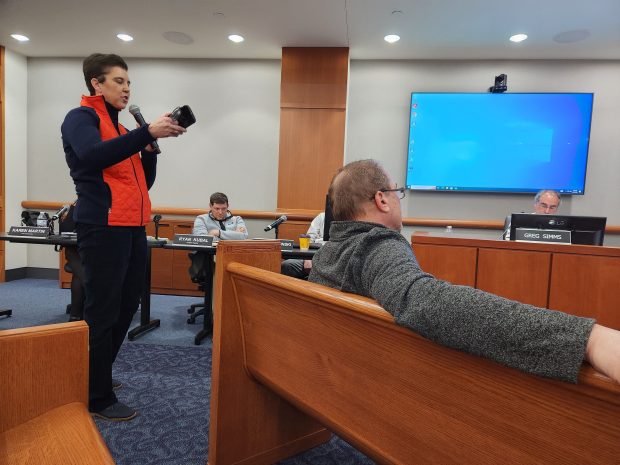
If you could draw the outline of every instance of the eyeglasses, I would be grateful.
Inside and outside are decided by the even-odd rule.
[[[397,187],[392,189],[390,188],[383,188],[378,190],[377,192],[381,192],[385,193],[386,192],[395,192],[397,195],[399,199],[403,199],[405,197],[406,193],[406,188],[404,187]],[[370,200],[374,200],[375,196],[373,195],[370,199]]]

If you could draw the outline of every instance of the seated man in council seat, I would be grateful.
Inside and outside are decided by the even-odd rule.
[[[281,262],[281,273],[288,276],[304,279],[309,275],[312,264],[312,260],[292,259],[288,259]],[[325,212],[321,212],[313,219],[307,232],[311,239],[311,242],[320,244],[324,242],[323,239],[325,216]]]
[[[248,233],[243,219],[239,216],[233,216],[229,210],[228,196],[220,192],[215,192],[210,197],[210,211],[206,214],[197,216],[194,223],[193,234],[198,235],[211,235],[223,240],[240,240],[247,239]]]
[[[422,336],[442,345],[486,358],[529,373],[575,383],[583,361],[588,361],[595,369],[620,383],[620,332],[597,324],[593,320],[523,304],[466,286],[454,285],[437,279],[421,270],[408,241],[401,235],[402,223],[400,199],[405,195],[405,189],[398,187],[375,160],[354,161],[340,169],[333,178],[329,190],[334,220],[330,229],[330,239],[315,254],[309,280],[333,288],[373,298],[387,311],[393,315],[396,323],[411,329]]]
[[[561,201],[560,193],[554,190],[544,189],[546,190],[541,190],[535,195],[534,202],[534,214],[554,214],[558,211]],[[511,215],[508,215],[505,220],[504,227],[503,239],[510,240],[511,219]]]

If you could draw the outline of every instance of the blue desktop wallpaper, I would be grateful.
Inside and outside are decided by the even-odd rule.
[[[554,189],[566,194],[584,194],[593,97],[592,93],[508,93],[504,94],[448,93],[413,93],[411,99],[406,186],[412,189],[505,192],[535,192],[541,189]]]

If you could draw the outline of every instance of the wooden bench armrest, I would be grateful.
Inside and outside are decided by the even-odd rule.
[[[0,434],[8,430],[59,406],[74,402],[79,402],[88,405],[88,325],[81,321],[0,331]]]
[[[314,302],[320,302],[331,307],[331,311],[339,312],[370,321],[381,326],[393,327],[393,331],[400,331],[412,338],[426,341],[423,337],[411,331],[396,324],[392,315],[382,308],[375,300],[365,297],[340,291],[317,284],[281,275],[241,263],[234,262],[227,265],[227,271],[239,278],[253,280],[280,291],[297,299],[305,297]],[[578,390],[589,389],[589,393],[607,399],[615,399],[616,402],[620,401],[620,385],[593,369],[589,364],[585,363],[580,372]],[[569,388],[573,385],[564,384]]]

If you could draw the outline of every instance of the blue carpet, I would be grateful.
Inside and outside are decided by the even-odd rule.
[[[122,382],[123,386],[117,393],[118,399],[139,410],[139,416],[130,422],[112,423],[100,420],[96,422],[118,465],[205,465],[208,453],[208,432],[212,341],[208,337],[200,347],[193,344],[194,335],[203,327],[201,318],[196,325],[187,325],[186,307],[201,300],[195,297],[153,295],[151,302],[151,317],[161,319],[161,327],[144,335],[132,342],[126,341],[122,347],[114,367],[114,377]],[[49,280],[25,279],[0,284],[0,308],[13,308],[13,316],[8,318],[0,317],[0,330],[68,321],[64,310],[70,299],[70,290],[59,289],[57,281]],[[373,465],[372,461],[338,437],[334,436],[328,443],[281,462],[280,465]],[[140,320],[137,313],[134,325]]]
[[[133,421],[115,423],[96,419],[97,424],[118,465],[150,465],[205,464],[208,448],[208,420],[211,373],[211,349],[204,346],[184,347],[149,344],[125,343],[114,366],[114,377],[123,383],[123,387],[116,391],[118,399],[139,410],[139,415]]]
[[[7,329],[64,322],[69,319],[65,312],[66,305],[70,302],[70,289],[59,289],[57,281],[40,279],[23,279],[0,284],[0,308],[13,308],[13,316],[9,318],[0,318],[0,330]],[[192,346],[194,337],[202,327],[202,320],[201,316],[194,325],[187,325],[187,309],[190,304],[200,302],[202,298],[194,297],[159,295],[153,294],[151,298],[151,318],[161,319],[161,327],[139,337],[136,341],[143,343],[149,343],[188,346]],[[133,321],[132,328],[139,323],[140,314],[138,311]],[[210,338],[202,345],[211,345]]]
[[[139,417],[129,422],[113,423],[100,420],[96,422],[118,465],[205,465],[208,452],[208,418],[210,395],[211,347],[182,347],[150,344],[126,343],[122,348],[114,368],[114,377],[123,382],[123,387],[116,392],[120,400],[138,409]],[[374,463],[335,435],[330,442],[281,462],[282,465],[365,465]]]

